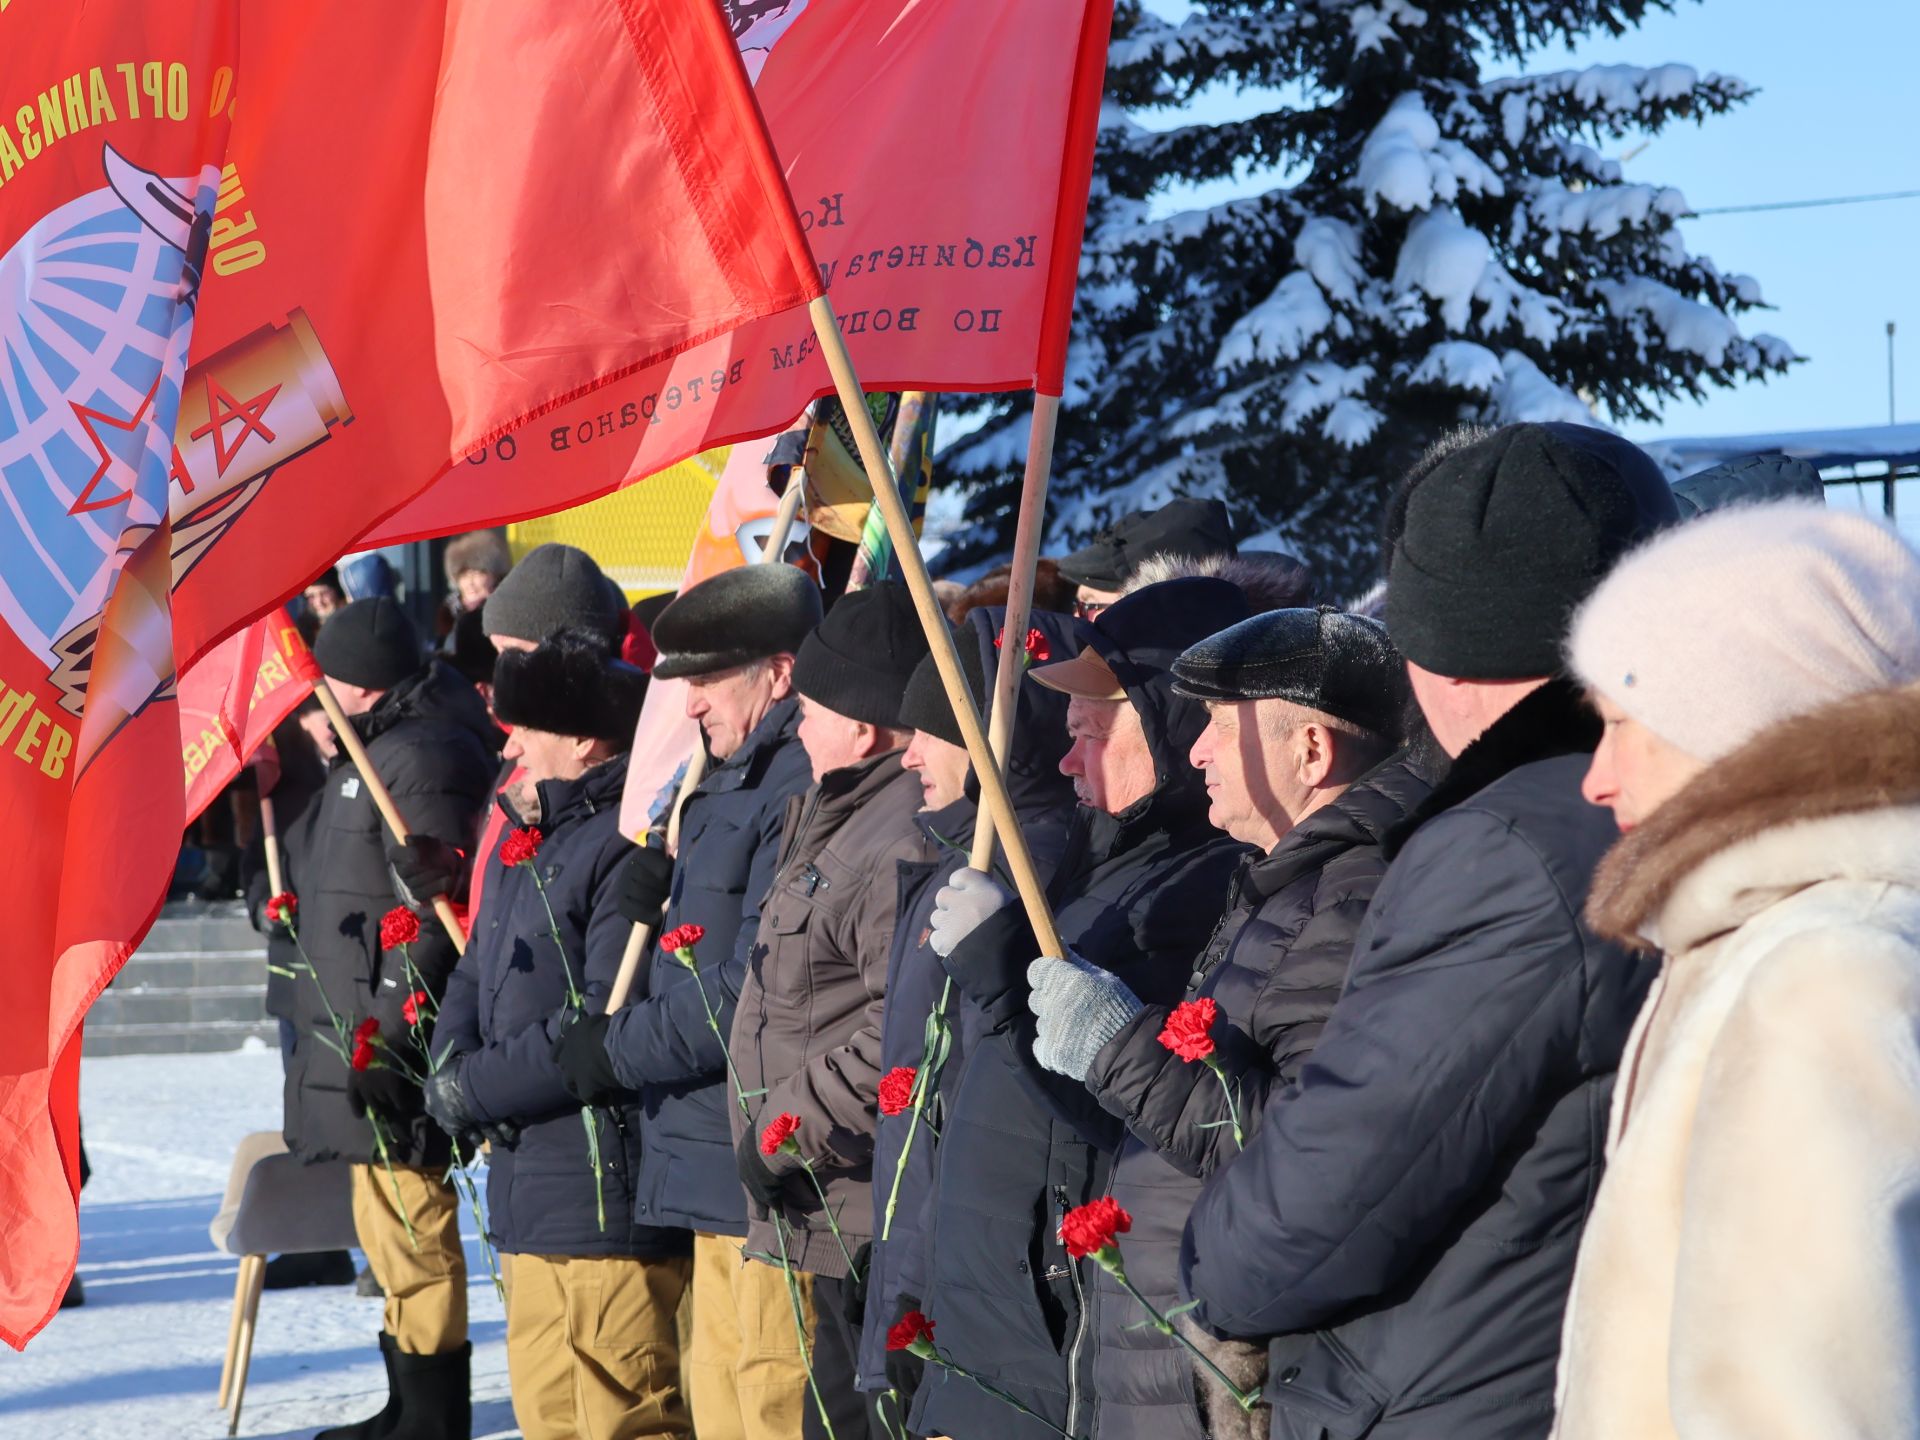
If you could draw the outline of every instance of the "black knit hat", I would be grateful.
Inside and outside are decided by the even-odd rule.
[[[1379,736],[1395,738],[1409,693],[1404,664],[1380,622],[1327,607],[1276,610],[1254,616],[1190,647],[1173,662],[1174,692],[1197,700],[1235,703],[1278,698],[1341,719]]]
[[[1562,667],[1562,645],[1572,612],[1592,591],[1623,552],[1678,516],[1674,498],[1657,465],[1638,447],[1607,431],[1564,423],[1510,425],[1453,452],[1411,485],[1395,508],[1403,525],[1393,547],[1388,580],[1387,623],[1394,642],[1405,657],[1430,672],[1458,679],[1516,680],[1556,674]]]
[[[652,673],[664,679],[712,674],[785,653],[797,653],[806,637],[822,620],[822,606],[818,586],[808,574],[790,565],[772,563],[741,566],[703,580],[669,603],[651,624],[651,638],[660,658]]]
[[[963,736],[932,655],[928,653],[918,664],[908,682],[900,704],[900,722],[903,727],[925,732],[954,745],[964,745]],[[970,629],[964,626],[955,632],[957,654],[979,713],[986,713],[988,689],[992,680],[985,674],[979,647]]]
[[[540,643],[563,627],[585,627],[616,641],[621,630],[620,594],[589,555],[573,546],[548,542],[529,552],[511,569],[490,597],[484,616],[484,633]]]
[[[895,728],[908,728],[901,714],[905,690],[918,664],[930,651],[906,587],[896,583],[882,583],[844,595],[801,645],[793,671],[793,686],[800,694],[850,719]]]
[[[502,652],[494,670],[493,711],[503,723],[573,737],[599,739],[624,746],[632,741],[648,682],[645,672],[614,657],[606,640],[592,630],[575,627],[560,630],[534,650]]]
[[[1229,517],[1224,503],[1215,499],[1181,498],[1153,511],[1129,513],[1101,532],[1088,545],[1058,561],[1060,573],[1073,583],[1105,591],[1120,591],[1141,563],[1156,555],[1197,556],[1232,553],[1234,548]]]
[[[377,597],[351,602],[331,616],[322,627],[312,647],[315,660],[326,677],[373,690],[388,691],[420,669],[424,659],[418,633],[399,603],[387,597]]]

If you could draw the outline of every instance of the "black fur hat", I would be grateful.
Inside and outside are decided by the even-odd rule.
[[[606,639],[594,631],[573,627],[560,630],[534,651],[506,651],[499,656],[494,672],[493,709],[503,723],[574,737],[599,739],[625,747],[632,741],[648,682],[644,672],[614,657]]]
[[[666,606],[651,626],[651,639],[660,655],[652,673],[664,679],[712,674],[784,653],[797,654],[805,638],[821,622],[823,610],[818,584],[806,573],[786,564],[751,564],[730,569],[697,584]]]

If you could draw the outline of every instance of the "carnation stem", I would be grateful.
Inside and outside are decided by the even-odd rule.
[[[725,1036],[721,1031],[692,948],[687,948],[674,951],[675,959],[693,975],[709,1027],[720,1044],[738,1107],[751,1126],[752,1115]]]
[[[908,1132],[896,1164],[882,1220],[881,1238],[883,1242],[889,1239],[901,1187],[927,1099],[942,1062],[938,1054],[938,1038],[948,1024],[946,1013],[953,982],[948,976],[933,1012],[934,1027],[924,1044],[921,1064],[915,1075]]]
[[[1244,1150],[1244,1136],[1235,1093],[1222,1067],[1214,1057],[1207,1056],[1205,1062],[1220,1084],[1228,1104],[1232,1135],[1238,1150]]]
[[[1064,1440],[1077,1440],[1072,1434],[1039,1414],[1010,1394],[932,1348],[931,1344],[923,1341],[911,1348],[915,1353],[968,1380],[983,1392],[1043,1425]]]
[[[496,1294],[505,1303],[505,1291],[495,1252],[488,1234],[479,1199],[478,1189],[469,1173],[457,1139],[450,1136],[452,1163],[450,1171],[455,1187],[467,1201],[476,1224],[476,1228]]]
[[[370,1123],[377,1153],[385,1169],[393,1191],[396,1205],[411,1246],[417,1254],[419,1248],[417,1238],[399,1186],[381,1121],[377,1115],[369,1109],[367,1117]]]
[[[787,1239],[787,1224],[777,1210],[771,1214],[779,1251],[779,1260],[786,1283],[796,1329],[796,1337],[809,1388],[828,1440],[837,1440],[831,1421],[816,1379],[807,1337],[805,1316],[798,1282],[791,1262]]]
[[[1209,1372],[1243,1411],[1250,1411],[1260,1402],[1260,1386],[1246,1392],[1234,1384],[1217,1365],[1138,1290],[1127,1274],[1116,1247],[1109,1247],[1095,1256],[1097,1260],[1147,1312],[1155,1328],[1181,1345]]]
[[[849,1273],[857,1285],[860,1281],[861,1273],[843,1236],[823,1185],[810,1162],[803,1155],[798,1157],[822,1203],[822,1212],[847,1264]]]

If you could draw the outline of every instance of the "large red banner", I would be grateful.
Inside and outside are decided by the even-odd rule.
[[[871,390],[991,391],[1031,387],[1060,394],[1111,22],[1112,0],[723,0],[809,241],[863,383]],[[804,313],[761,320],[625,379],[470,453],[446,478],[371,531],[363,545],[409,539],[527,517],[598,496],[708,447],[782,430],[831,383]]]
[[[728,25],[711,0],[459,0],[255,5],[119,3],[0,6],[0,742],[0,831],[21,839],[0,881],[9,948],[0,975],[0,1338],[19,1346],[51,1317],[76,1253],[75,1081],[80,1017],[150,924],[178,846],[187,798],[175,784],[182,737],[176,675],[352,545],[354,537],[493,440],[621,375],[644,372],[739,325],[806,303],[820,286]]]
[[[311,693],[319,672],[305,644],[284,610],[278,608],[220,643],[180,676],[178,688],[181,754],[187,820],[199,816],[267,742],[276,726]]]

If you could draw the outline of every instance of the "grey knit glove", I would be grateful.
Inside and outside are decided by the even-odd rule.
[[[1067,958],[1040,957],[1029,964],[1027,975],[1031,989],[1028,1004],[1039,1020],[1034,1048],[1035,1059],[1045,1068],[1084,1082],[1096,1056],[1144,1005],[1116,975],[1091,964],[1069,951]]]
[[[929,947],[944,960],[971,933],[1000,910],[1013,903],[1013,896],[988,874],[967,867],[957,871],[937,893],[929,922]]]

